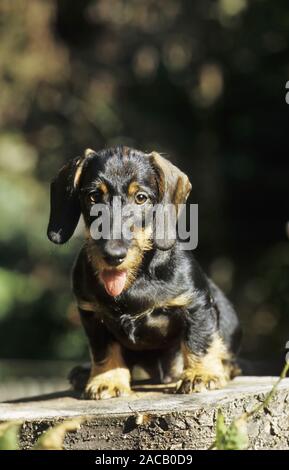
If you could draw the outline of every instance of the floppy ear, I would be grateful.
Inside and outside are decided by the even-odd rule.
[[[180,170],[174,165],[156,152],[152,152],[150,155],[152,159],[153,166],[158,174],[160,196],[162,204],[174,204],[177,218],[180,216],[178,204],[184,204],[188,197],[192,187],[187,175]],[[174,244],[176,240],[175,239],[169,239],[167,235],[162,239],[155,237],[156,246],[160,249],[165,250],[170,249]]]
[[[47,233],[48,237],[53,243],[62,244],[68,241],[71,237],[79,221],[81,211],[79,198],[78,195],[78,185],[82,170],[83,165],[86,157],[96,153],[88,148],[83,157],[79,157],[69,161],[66,165],[61,168],[57,176],[51,183],[50,196],[50,216]]]

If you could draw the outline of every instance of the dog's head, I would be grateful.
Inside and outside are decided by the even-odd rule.
[[[172,204],[176,206],[185,202],[191,189],[191,185],[187,176],[171,163],[155,152],[148,154],[125,147],[117,147],[99,152],[87,149],[82,157],[73,159],[61,169],[51,185],[51,210],[48,228],[48,239],[57,244],[62,244],[69,240],[75,229],[82,212],[87,230],[88,245],[88,253],[101,281],[110,295],[119,295],[134,277],[142,261],[144,252],[152,249],[154,245],[163,250],[171,248],[174,241],[165,238],[158,239],[154,236],[153,209],[157,204]],[[116,222],[126,225],[126,230],[116,228]],[[102,220],[96,217],[101,212]],[[100,231],[104,236],[98,236]]]

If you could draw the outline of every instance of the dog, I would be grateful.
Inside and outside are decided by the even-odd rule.
[[[85,379],[83,395],[85,399],[101,399],[129,395],[131,391],[131,370],[138,363],[148,370],[157,369],[160,381],[164,383],[177,382],[176,392],[184,394],[222,388],[237,374],[236,355],[240,346],[241,332],[239,321],[234,309],[223,293],[203,272],[191,251],[183,250],[179,239],[169,240],[165,237],[156,238],[153,216],[148,226],[132,226],[132,236],[115,239],[111,236],[97,239],[91,235],[90,227],[96,218],[91,215],[92,206],[98,204],[111,209],[113,197],[118,196],[122,203],[137,207],[143,214],[156,204],[184,204],[191,190],[189,178],[173,164],[156,152],[146,153],[123,146],[97,151],[87,149],[81,157],[72,159],[61,169],[51,185],[51,208],[47,236],[53,243],[60,244],[67,242],[72,235],[82,213],[86,228],[86,241],[73,267],[73,289],[83,326],[89,342],[91,357],[89,375]],[[75,377],[72,373],[72,381],[77,388]]]

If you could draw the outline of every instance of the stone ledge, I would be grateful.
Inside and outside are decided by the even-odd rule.
[[[65,419],[83,416],[86,420],[78,431],[68,434],[65,441],[65,448],[72,449],[207,449],[214,439],[216,413],[220,407],[228,421],[259,404],[270,390],[277,379],[276,377],[238,377],[222,390],[190,395],[175,395],[172,387],[158,386],[139,386],[134,388],[134,394],[129,398],[120,398],[98,401],[79,400],[69,391],[20,401],[0,404],[0,420],[24,420],[21,435],[22,448],[29,448],[41,433],[50,426]],[[289,449],[289,379],[283,379],[276,394],[265,411],[252,419],[248,424],[250,443],[250,447],[256,449]]]

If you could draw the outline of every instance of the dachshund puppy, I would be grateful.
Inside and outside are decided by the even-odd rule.
[[[51,185],[51,210],[48,231],[49,240],[60,245],[70,239],[82,213],[86,228],[86,241],[76,261],[73,271],[73,287],[83,326],[89,341],[92,362],[89,375],[84,386],[84,397],[90,399],[101,399],[130,394],[131,370],[136,363],[150,370],[154,366],[158,371],[160,380],[165,383],[178,380],[176,392],[185,394],[224,387],[236,372],[235,359],[241,337],[238,319],[232,306],[218,287],[204,274],[191,251],[183,250],[179,239],[169,239],[165,236],[157,237],[154,217],[149,218],[150,224],[143,224],[143,217],[150,212],[152,207],[169,203],[176,206],[185,203],[192,187],[187,176],[167,160],[155,152],[148,154],[122,146],[97,152],[87,149],[82,157],[73,159],[61,169]],[[108,218],[112,226],[116,215],[111,210],[115,196],[125,205],[138,209],[140,223],[130,226],[131,236],[114,237],[111,228],[106,227],[107,237],[92,236],[92,227],[97,219],[93,213],[92,207],[97,205],[110,210]],[[116,211],[118,218],[121,211]]]

